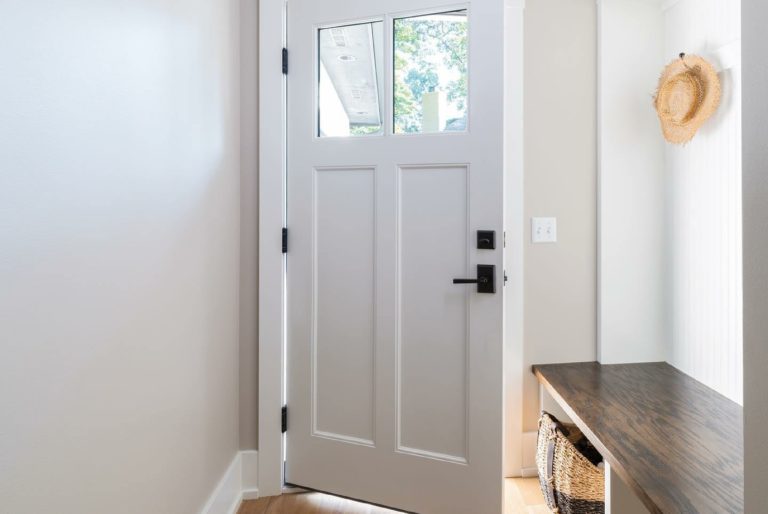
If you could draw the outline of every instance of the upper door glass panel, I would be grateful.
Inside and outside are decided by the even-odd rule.
[[[394,132],[399,134],[465,131],[467,127],[468,99],[468,25],[467,10],[394,19]]]
[[[383,133],[382,99],[381,92],[383,88],[383,22],[369,22],[336,27],[320,29],[318,35],[319,45],[318,130],[317,135],[321,137],[340,137],[378,135]]]

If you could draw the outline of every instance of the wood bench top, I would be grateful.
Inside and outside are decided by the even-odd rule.
[[[666,363],[604,365],[591,363],[536,365],[533,370],[539,381],[585,434],[615,471],[653,513],[699,513],[726,514],[743,512],[743,410],[740,406]]]

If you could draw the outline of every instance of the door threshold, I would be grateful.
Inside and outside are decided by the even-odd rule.
[[[299,493],[312,492],[312,490],[291,484],[285,483],[282,487],[282,494],[295,494]]]

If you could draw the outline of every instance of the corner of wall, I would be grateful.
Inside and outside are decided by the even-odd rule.
[[[243,500],[258,499],[258,453],[254,451],[242,451],[237,453],[199,514],[236,514]]]
[[[662,361],[667,355],[663,344],[665,331],[663,241],[660,229],[663,225],[664,171],[664,144],[658,133],[658,124],[650,99],[663,58],[663,14],[657,5],[629,0],[599,3],[598,119],[598,185],[598,268],[598,360],[603,363]]]
[[[743,114],[743,194],[744,324],[744,382],[745,512],[765,512],[765,485],[768,481],[768,447],[765,443],[765,428],[768,424],[768,404],[765,400],[768,389],[768,346],[766,339],[768,332],[768,275],[765,264],[768,259],[768,208],[765,203],[768,196],[768,148],[765,143],[768,139],[768,97],[764,94],[768,87],[768,49],[765,36],[765,21],[768,17],[768,4],[763,0],[742,0],[743,101],[748,107]]]
[[[258,1],[241,0],[240,25],[240,135],[240,248],[239,335],[239,446],[241,450],[256,449],[258,445],[258,317],[258,237],[258,106]]]
[[[597,6],[594,1],[535,0],[525,6],[524,52],[525,56],[524,145],[525,176],[524,181],[524,288],[525,294],[523,383],[523,430],[535,430],[538,415],[537,381],[530,371],[530,364],[594,360],[596,352],[596,257],[597,155],[596,126]],[[553,216],[559,218],[558,243],[549,245],[531,245],[529,219],[534,216]],[[568,87],[563,88],[563,77],[567,77]]]

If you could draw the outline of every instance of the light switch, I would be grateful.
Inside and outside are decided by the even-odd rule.
[[[555,243],[557,240],[557,222],[555,217],[532,217],[532,243]]]

